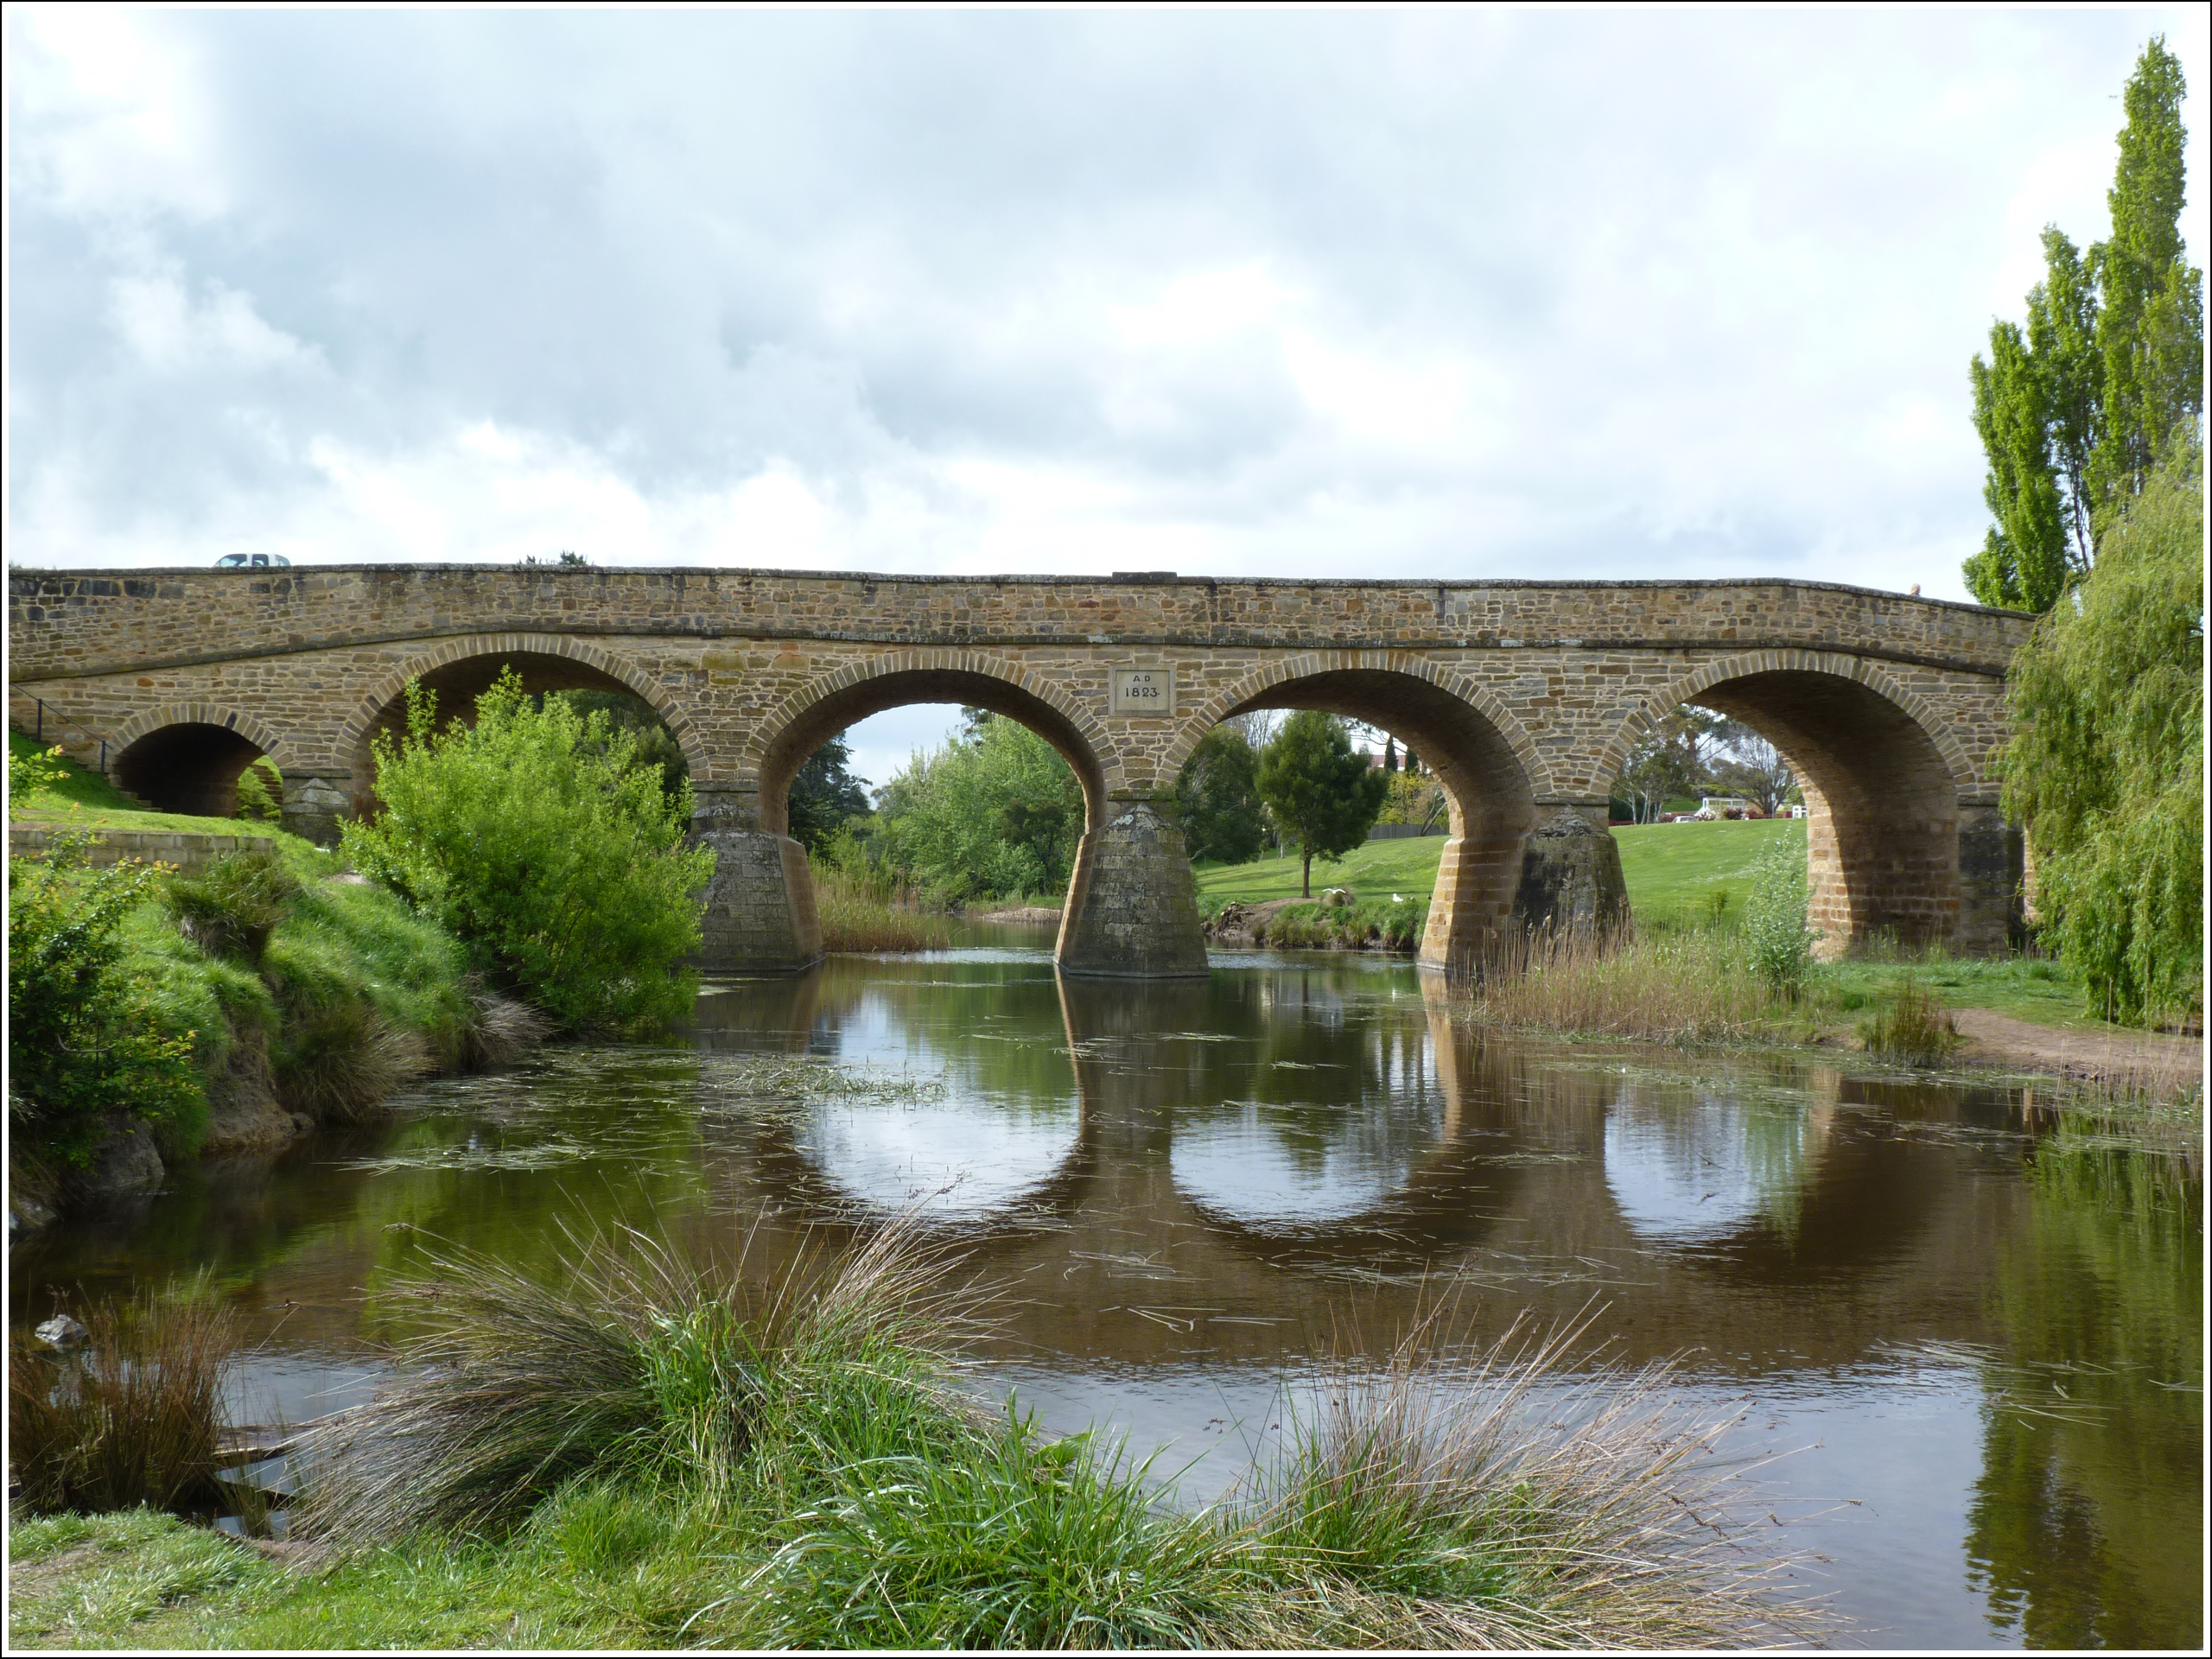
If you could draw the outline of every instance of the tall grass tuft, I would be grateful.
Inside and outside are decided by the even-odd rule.
[[[545,1041],[554,1033],[554,1022],[531,1006],[488,990],[473,975],[462,983],[469,1009],[461,1037],[461,1058],[474,1070],[494,1070],[510,1065],[526,1050]]]
[[[183,932],[212,955],[238,957],[250,963],[259,963],[271,936],[302,891],[302,884],[278,855],[270,853],[238,853],[218,858],[198,877],[171,876],[163,897]]]
[[[1669,1407],[1666,1369],[1568,1372],[1573,1331],[1463,1352],[1450,1348],[1441,1317],[1422,1322],[1379,1369],[1347,1363],[1325,1378],[1287,1455],[1220,1506],[1192,1511],[1143,1463],[1087,1434],[1048,1443],[1013,1405],[995,1414],[958,1382],[960,1333],[977,1328],[979,1300],[906,1224],[764,1289],[638,1236],[571,1242],[560,1283],[538,1284],[493,1260],[449,1254],[403,1288],[425,1318],[377,1402],[310,1431],[311,1528],[348,1550],[428,1534],[498,1534],[600,1563],[619,1555],[664,1639],[774,1649],[1636,1645],[1738,1644],[1796,1637],[1809,1628],[1766,1592],[1770,1557],[1732,1523],[1713,1441],[1726,1423],[1685,1422]]]
[[[56,1355],[20,1334],[12,1341],[9,1368],[9,1459],[22,1505],[33,1513],[98,1512],[144,1506],[175,1510],[216,1504],[227,1494],[214,1475],[226,1423],[222,1382],[238,1337],[232,1312],[195,1284],[179,1294],[147,1290],[132,1299],[101,1302],[83,1312],[88,1338],[80,1352]]]
[[[321,1121],[353,1122],[368,1118],[387,1098],[433,1070],[433,1061],[419,1033],[393,1027],[366,1001],[348,999],[304,1012],[289,1023],[271,1052],[272,1071],[279,1099],[288,1110],[305,1113]]]
[[[1941,1065],[1962,1041],[1949,1012],[1909,973],[1878,1003],[1873,1017],[1860,1025],[1860,1040],[1867,1052],[1886,1059],[1918,1068]]]
[[[814,872],[815,891],[825,950],[843,952],[911,952],[949,948],[952,934],[948,918],[923,909],[918,895],[887,880],[870,880],[842,868],[819,868]]]
[[[1644,1040],[1690,1043],[1735,1040],[1764,1033],[1788,1008],[1784,996],[1756,973],[1734,935],[1700,928],[1618,935],[1546,928],[1533,929],[1502,941],[1484,961],[1474,1001],[1478,1016],[1494,1024]]]
[[[1569,1368],[1587,1321],[1541,1334],[1523,1319],[1491,1344],[1469,1347],[1451,1342],[1452,1300],[1447,1295],[1410,1327],[1381,1364],[1341,1362],[1324,1374],[1313,1402],[1293,1414],[1294,1431],[1280,1464],[1259,1472],[1241,1517],[1285,1592],[1307,1607],[1306,1642],[1405,1648],[1662,1647],[1741,1646],[1802,1637],[1819,1627],[1817,1612],[1777,1600],[1772,1585],[1782,1563],[1741,1522],[1746,1499],[1715,1444],[1741,1414],[1688,1420],[1671,1402],[1671,1366]]]
[[[327,1421],[302,1445],[317,1470],[308,1523],[343,1547],[368,1546],[424,1529],[506,1531],[556,1490],[583,1476],[670,1477],[714,1490],[726,1490],[770,1402],[776,1374],[790,1367],[865,1359],[872,1352],[959,1326],[959,1297],[942,1287],[945,1263],[893,1229],[823,1275],[795,1275],[773,1290],[695,1266],[670,1248],[636,1234],[568,1241],[555,1282],[538,1281],[502,1261],[464,1252],[434,1255],[427,1272],[392,1287],[426,1318],[425,1330],[400,1346],[392,1380],[371,1405]]]

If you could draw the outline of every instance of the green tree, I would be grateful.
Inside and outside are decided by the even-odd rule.
[[[864,784],[849,772],[850,752],[842,733],[816,749],[794,776],[788,794],[789,834],[813,854],[848,819],[868,814],[870,804]]]
[[[1260,757],[1257,785],[1264,803],[1301,848],[1301,893],[1311,898],[1311,865],[1316,855],[1334,859],[1362,843],[1377,818],[1389,787],[1387,776],[1352,747],[1342,720],[1312,710],[1292,714]]]
[[[2110,200],[2113,238],[2082,252],[2054,226],[2044,228],[2045,277],[2028,294],[2026,328],[2002,320],[1992,327],[1989,355],[1973,359],[1974,413],[1989,467],[1984,495],[1995,524],[1964,569],[1969,589],[1984,603],[2045,612],[2094,565],[2099,514],[2139,490],[2148,469],[2202,409],[2202,275],[2183,259],[2179,227],[2183,191],[2181,67],[2158,38],[2147,46],[2126,88],[2127,125],[2119,136],[2120,160]]]
[[[2106,528],[2097,566],[2069,602],[2056,606],[2012,663],[2008,696],[2019,730],[2003,754],[2006,809],[2030,827],[2046,936],[2089,988],[2093,1011],[2127,1020],[2177,1019],[2202,1006],[2202,798],[2203,771],[2203,520],[2201,441],[2182,441]]]
[[[1258,756],[1242,732],[1225,724],[1208,733],[1182,768],[1176,785],[1176,810],[1191,858],[1236,864],[1257,858],[1266,841],[1265,810],[1257,786]]]
[[[343,826],[344,850],[359,872],[390,887],[465,943],[482,967],[568,1029],[617,1030],[658,1025],[690,1011],[696,982],[680,964],[701,940],[698,893],[714,873],[713,850],[685,846],[692,805],[688,781],[671,798],[658,766],[639,763],[636,737],[614,727],[603,709],[580,715],[565,697],[550,696],[536,708],[511,668],[476,701],[476,723],[436,729],[435,696],[410,682],[405,739],[379,734],[373,748],[383,811],[372,820]]]
[[[893,870],[899,880],[921,887],[942,902],[956,904],[1024,893],[1045,897],[1065,890],[1085,821],[1082,788],[1069,766],[1046,741],[1012,719],[986,715],[933,755],[918,758],[885,788],[872,841],[880,862]]]

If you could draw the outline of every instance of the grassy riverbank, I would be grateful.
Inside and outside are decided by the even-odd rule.
[[[11,1100],[10,1207],[26,1220],[79,1192],[159,1179],[159,1160],[273,1150],[297,1134],[300,1122],[354,1118],[423,1074],[499,1061],[543,1033],[543,1022],[479,984],[460,944],[386,891],[349,874],[338,856],[270,826],[148,813],[118,805],[104,781],[71,767],[50,790],[10,805],[16,819],[95,837],[105,830],[146,829],[266,835],[275,851],[224,859],[202,874],[154,880],[113,923],[115,998],[107,1017],[152,1033],[189,1055],[183,1100],[151,1126],[139,1123],[131,1100]],[[67,931],[87,925],[106,878],[99,871],[10,858],[11,894],[42,894],[46,918],[11,924],[12,950],[67,950]],[[11,975],[10,1000],[60,995],[37,980],[28,955]],[[144,1142],[152,1138],[119,1173],[106,1152],[120,1141]]]
[[[1220,1504],[1192,1512],[1104,1440],[1046,1440],[1019,1414],[983,1404],[958,1344],[977,1327],[952,1261],[917,1250],[894,1229],[844,1261],[771,1290],[695,1272],[653,1249],[591,1248],[550,1290],[494,1262],[454,1259],[400,1294],[429,1318],[376,1405],[315,1435],[315,1490],[302,1518],[317,1541],[288,1562],[147,1513],[10,1521],[13,1646],[304,1649],[542,1645],[855,1648],[1739,1646],[1789,1638],[1801,1629],[1767,1594],[1771,1534],[1740,1504],[1712,1451],[1725,1422],[1688,1422],[1669,1405],[1664,1370],[1566,1370],[1565,1344],[1514,1338],[1471,1357],[1433,1318],[1371,1369],[1338,1370],[1286,1408],[1287,1448]]]
[[[1980,960],[1894,947],[1821,968],[1815,1013],[1832,1028],[1850,1028],[1910,978],[1951,1008],[1984,1009],[2053,1029],[2117,1034],[2129,1031],[2088,1013],[2083,985],[2056,961],[2013,957]],[[1674,823],[1614,828],[1632,911],[1645,934],[1706,931],[1732,938],[1748,897],[1754,863],[1777,841],[1802,846],[1806,828],[1802,819]],[[1407,901],[1425,905],[1433,887],[1444,840],[1424,837],[1365,843],[1338,863],[1315,863],[1315,886],[1348,886],[1357,897],[1350,921],[1333,919],[1319,906],[1287,906],[1270,924],[1271,941],[1320,944],[1375,937],[1387,913]],[[1231,901],[1248,905],[1298,898],[1300,861],[1294,856],[1237,866],[1205,865],[1196,869],[1201,908],[1213,915]],[[1715,950],[1714,959],[1725,970],[1726,951]]]

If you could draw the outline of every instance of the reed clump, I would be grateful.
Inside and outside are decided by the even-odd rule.
[[[1758,973],[1734,933],[1697,928],[1643,931],[1541,927],[1500,940],[1482,962],[1473,1001],[1478,1017],[1492,1024],[1638,1040],[1682,1043],[1726,1042],[1769,1034],[1789,1014],[1790,999]]]
[[[817,869],[814,874],[816,899],[825,950],[844,952],[912,952],[949,948],[952,934],[948,917],[923,909],[918,893],[888,881],[858,877],[841,868]]]
[[[378,1401],[310,1434],[310,1525],[346,1554],[472,1536],[569,1584],[584,1574],[661,1644],[804,1648],[1005,1648],[1744,1644],[1796,1637],[1807,1627],[1770,1592],[1757,1537],[1732,1525],[1713,1440],[1724,1424],[1683,1424],[1668,1407],[1665,1370],[1568,1372],[1573,1332],[1538,1343],[1520,1331],[1467,1357],[1425,1322],[1380,1369],[1348,1363],[1325,1379],[1288,1454],[1210,1510],[1180,1508],[1147,1464],[1089,1434],[1048,1442],[1015,1408],[983,1404],[963,1355],[988,1309],[949,1257],[901,1225],[769,1289],[694,1267],[669,1248],[639,1237],[578,1244],[558,1286],[535,1285],[495,1262],[455,1254],[404,1289],[425,1319]]]
[[[231,1311],[195,1283],[178,1292],[143,1291],[134,1298],[102,1301],[84,1310],[82,1345],[60,1353],[26,1334],[12,1338],[9,1368],[9,1459],[18,1503],[33,1515],[146,1508],[173,1510],[215,1506],[226,1496],[215,1474],[227,1425],[222,1389],[238,1337]]]
[[[370,1001],[347,999],[306,1011],[289,1021],[271,1050],[271,1064],[278,1098],[286,1109],[325,1122],[359,1122],[375,1115],[390,1096],[436,1069],[423,1037],[416,1032],[391,1025]]]
[[[1949,1013],[1919,981],[1908,974],[1878,1003],[1872,1017],[1859,1025],[1861,1044],[1868,1052],[1898,1064],[1918,1067],[1940,1066],[1963,1041]]]

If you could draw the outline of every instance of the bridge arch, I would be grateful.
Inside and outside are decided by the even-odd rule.
[[[1962,803],[1980,791],[1974,762],[1931,706],[1877,664],[1844,653],[1783,650],[1738,654],[1699,664],[1641,704],[1606,744],[1599,773],[1605,781],[1618,777],[1639,731],[1676,704],[1691,702],[1732,717],[1765,738],[1787,760],[1806,798],[1811,923],[1823,932],[1822,951],[1834,956],[1885,931],[1909,944],[1948,940],[1957,932],[1961,912],[1960,851]]]
[[[582,690],[613,691],[639,698],[654,710],[679,745],[694,780],[708,778],[711,753],[682,703],[637,664],[592,641],[553,634],[515,632],[460,636],[430,647],[381,677],[359,702],[339,728],[339,753],[349,760],[353,769],[355,810],[366,811],[373,806],[373,768],[370,745],[376,731],[391,728],[410,681],[419,680],[440,693],[441,707],[450,712],[455,700],[479,695],[512,663],[530,690]]]
[[[1185,725],[1164,757],[1161,782],[1170,783],[1207,732],[1224,720],[1260,709],[1315,709],[1386,728],[1411,745],[1443,787],[1451,816],[1420,956],[1425,965],[1463,969],[1477,962],[1504,928],[1520,896],[1525,849],[1542,803],[1554,794],[1549,767],[1520,722],[1492,694],[1457,673],[1415,656],[1397,653],[1313,652],[1263,665],[1208,699]]]
[[[118,786],[145,801],[156,810],[212,817],[236,816],[238,783],[248,766],[265,755],[281,772],[296,762],[288,735],[254,714],[223,704],[202,701],[163,702],[137,713],[119,726],[110,741],[114,753],[109,771]]]
[[[739,764],[758,775],[760,827],[773,835],[787,833],[789,786],[801,766],[820,746],[861,720],[895,708],[919,703],[955,702],[988,709],[1026,726],[1052,745],[1075,772],[1085,797],[1086,828],[1095,830],[1104,818],[1112,788],[1118,780],[1112,745],[1092,715],[1061,686],[1010,661],[968,650],[908,650],[851,663],[791,692],[760,721]]]

